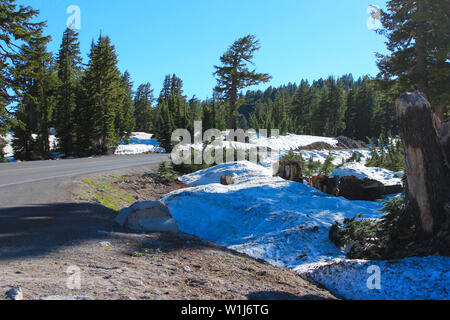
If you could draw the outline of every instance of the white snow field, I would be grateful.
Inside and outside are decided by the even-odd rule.
[[[194,187],[175,191],[166,195],[163,199],[168,205],[181,230],[201,237],[274,264],[291,268],[302,274],[307,274],[333,292],[350,299],[449,299],[449,289],[448,273],[450,269],[450,258],[438,257],[401,259],[396,262],[380,262],[347,260],[343,250],[336,248],[328,238],[329,227],[335,222],[363,213],[365,218],[379,218],[382,214],[379,210],[382,206],[382,202],[352,201],[325,194],[304,184],[287,181],[272,175],[272,168],[244,161],[219,165],[181,177],[180,180]],[[366,273],[368,265],[377,264],[381,269],[381,290],[367,290],[366,282],[370,275]],[[234,185],[225,186],[218,183],[222,174],[232,175],[235,181]],[[382,177],[384,171],[376,172],[384,180],[389,178]]]
[[[292,149],[294,150],[300,147],[306,146],[316,142],[324,142],[332,146],[336,146],[338,142],[336,139],[327,137],[304,135],[288,134],[271,137],[264,137],[257,133],[249,133],[250,143],[245,143],[233,141],[227,141],[225,140],[230,131],[222,131],[223,139],[221,144],[223,147],[234,148],[238,150],[247,150],[256,146],[261,147],[265,147],[282,152]],[[203,143],[191,143],[193,144],[182,145],[180,149],[189,148],[193,148],[199,150],[203,150]]]
[[[154,139],[152,139],[153,134],[146,133],[142,132],[133,132],[130,138],[129,144],[121,143],[123,144],[119,145],[115,151],[115,155],[123,155],[140,154],[149,152],[166,153],[165,149],[159,146],[161,144]]]

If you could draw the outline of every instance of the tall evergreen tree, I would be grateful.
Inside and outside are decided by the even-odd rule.
[[[118,144],[120,140],[120,128],[116,128],[116,118],[122,106],[123,96],[120,89],[123,82],[120,72],[117,66],[117,55],[109,37],[100,35],[97,43],[93,44],[89,56],[90,60],[87,69],[81,82],[82,88],[82,98],[77,111],[81,115],[78,119],[77,130],[77,149],[79,154],[104,154],[112,151]]]
[[[139,86],[136,92],[134,103],[134,116],[136,120],[136,125],[135,130],[141,132],[150,132],[152,129],[152,105],[154,101],[153,90],[150,83],[146,83]]]
[[[57,58],[57,72],[60,83],[58,90],[58,103],[55,112],[55,126],[59,142],[58,144],[60,151],[67,155],[73,154],[74,150],[75,131],[74,124],[74,114],[76,106],[78,88],[82,70],[82,60],[80,54],[80,45],[78,39],[78,33],[68,27],[64,32],[61,46]]]
[[[382,79],[379,83],[385,88],[397,88],[396,96],[405,91],[411,91],[416,89],[426,94],[432,105],[437,107],[438,114],[443,117],[450,104],[450,64],[449,60],[450,52],[450,21],[449,17],[450,9],[450,2],[446,0],[388,0],[387,5],[387,11],[382,11],[381,20],[383,27],[379,32],[387,37],[387,48],[391,53],[387,55],[377,54],[378,60],[378,65]]]
[[[115,126],[119,133],[119,137],[127,143],[135,126],[135,120],[133,104],[133,83],[130,76],[129,72],[125,71],[121,78],[121,82],[120,89],[121,87],[122,105],[120,109],[119,107],[116,117],[116,122]]]
[[[22,90],[21,84],[17,79],[27,70],[20,70],[16,67],[22,64],[26,58],[20,54],[17,43],[22,42],[29,45],[31,40],[42,37],[42,32],[45,22],[39,22],[33,21],[39,12],[28,6],[23,6],[17,7],[14,0],[0,0],[0,15],[1,19],[0,28],[0,137],[7,133],[12,117],[12,110],[7,108],[12,102],[16,101]],[[2,156],[0,154],[0,161]]]
[[[56,68],[51,53],[47,52],[46,46],[50,39],[45,37],[40,36],[29,41],[29,44],[24,44],[21,48],[20,54],[25,58],[17,67],[21,76],[15,79],[22,89],[21,91],[14,129],[13,149],[14,149],[15,158],[22,160],[45,159],[50,158],[49,131],[52,120],[52,114],[56,105],[57,99],[57,91],[58,83],[56,73]]]
[[[268,82],[271,78],[268,74],[262,73],[256,73],[256,71],[248,69],[248,64],[253,64],[254,53],[260,49],[259,41],[252,35],[247,35],[234,42],[230,47],[220,58],[222,66],[215,66],[216,71],[214,73],[218,83],[215,89],[228,104],[229,110],[229,123],[230,129],[236,128],[237,124],[236,120],[239,103],[238,99],[240,90],[244,88],[264,82]]]
[[[189,128],[189,105],[186,100],[186,98],[183,94],[182,86],[183,84],[182,80],[174,74],[172,76],[168,75],[165,78],[158,102],[156,113],[157,114],[154,126],[154,130],[159,142],[169,153],[172,149],[171,136],[173,131],[177,128]]]

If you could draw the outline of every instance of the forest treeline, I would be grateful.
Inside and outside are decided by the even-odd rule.
[[[228,128],[279,129],[280,133],[290,133],[329,136],[343,135],[359,139],[397,134],[394,102],[400,91],[418,87],[408,79],[402,79],[403,69],[409,68],[400,57],[410,62],[414,53],[409,49],[397,56],[396,48],[390,57],[378,55],[380,72],[377,78],[365,77],[353,80],[352,74],[322,79],[309,83],[305,80],[265,90],[244,90],[252,86],[268,82],[271,75],[252,71],[252,59],[260,47],[259,41],[252,35],[245,36],[234,42],[220,58],[220,65],[214,66],[217,83],[210,99],[200,100],[194,96],[189,98],[183,92],[183,80],[174,74],[166,75],[160,94],[155,94],[150,82],[134,86],[129,72],[118,69],[118,56],[112,41],[108,36],[100,34],[97,40],[92,42],[87,64],[82,63],[78,34],[68,27],[64,32],[59,50],[54,54],[46,50],[51,37],[43,35],[45,23],[33,23],[39,12],[30,7],[18,7],[13,0],[0,0],[0,11],[4,20],[1,25],[0,54],[0,158],[3,158],[4,135],[9,131],[13,132],[14,158],[22,160],[48,159],[52,156],[48,138],[53,127],[56,132],[59,152],[67,156],[86,156],[112,153],[121,141],[127,141],[133,131],[152,132],[165,149],[171,151],[171,134],[175,128],[186,128],[192,131],[194,120],[203,120],[203,131],[213,127],[223,130]],[[448,108],[448,68],[448,64],[440,56],[432,59],[420,71],[422,75],[428,73],[434,77],[428,82],[419,81],[423,91],[431,93],[438,106]],[[396,6],[392,6],[390,15],[385,13],[383,17],[384,32],[389,37],[390,23],[393,29],[391,42],[400,41],[409,44],[407,36],[399,33],[397,21],[406,17],[395,14]],[[430,46],[429,55],[436,54],[436,43],[427,42]]]

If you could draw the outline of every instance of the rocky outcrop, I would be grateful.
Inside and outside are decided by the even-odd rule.
[[[134,203],[131,207],[122,209],[116,217],[115,222],[121,226],[135,231],[146,232],[177,232],[178,228],[177,224],[167,206],[161,201],[142,201]]]
[[[355,140],[344,136],[340,136],[335,139],[338,141],[337,148],[348,149],[361,149],[368,148],[368,146],[365,142],[360,140]]]
[[[278,171],[277,175],[284,179],[296,182],[298,182],[302,183],[303,181],[302,169],[302,165],[300,161],[296,160],[280,160],[279,162]]]
[[[309,179],[309,185],[325,193],[336,196],[341,196],[351,200],[359,200],[374,201],[381,198],[385,195],[403,192],[403,188],[401,185],[387,186],[380,182],[379,181],[366,178],[362,180],[354,176],[336,177],[330,177],[323,175],[317,175],[319,176],[314,176]]]
[[[234,184],[234,182],[233,178],[229,175],[222,175],[220,178],[220,183],[223,185],[230,185]]]

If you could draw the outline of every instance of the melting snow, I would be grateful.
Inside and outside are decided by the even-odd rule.
[[[343,251],[335,247],[328,239],[329,227],[335,222],[363,213],[365,217],[378,218],[382,214],[379,210],[383,205],[379,202],[352,201],[339,197],[330,196],[303,184],[288,181],[272,176],[272,169],[245,161],[219,165],[181,177],[182,181],[191,184],[192,188],[178,190],[166,195],[164,199],[182,230],[255,257],[264,259],[272,264],[289,267],[301,273],[307,274],[332,291],[350,299],[449,299],[448,274],[450,267],[450,258],[440,257],[401,259],[396,262],[380,262],[347,260]],[[381,269],[381,290],[367,290],[366,282],[370,275],[367,271],[367,266],[377,264]],[[218,183],[222,174],[234,175],[235,184],[227,186]],[[377,171],[380,176],[388,172]],[[423,269],[419,266],[423,263]]]

